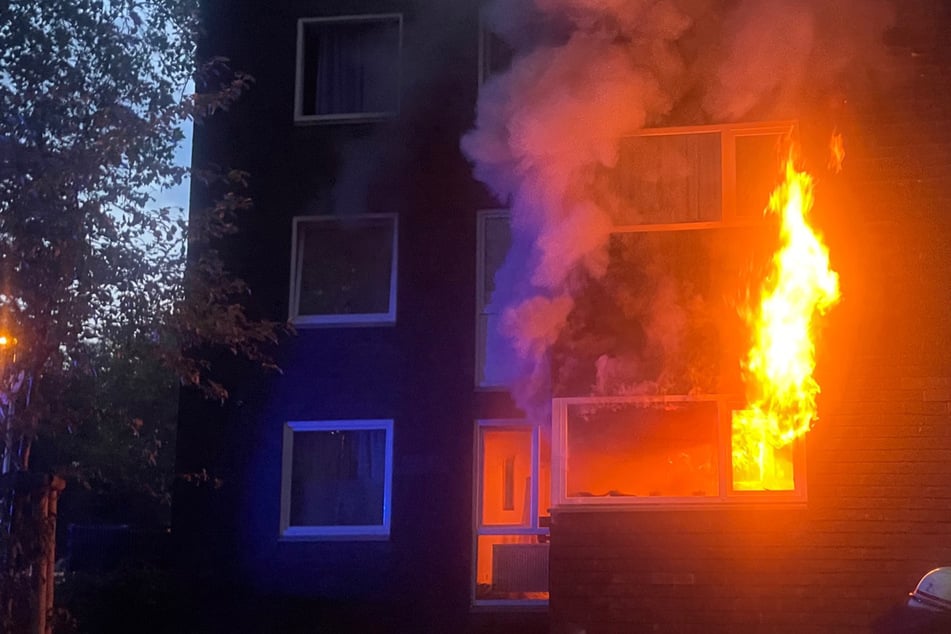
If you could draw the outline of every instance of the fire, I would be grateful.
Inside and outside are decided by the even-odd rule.
[[[825,313],[839,298],[838,274],[830,268],[828,250],[806,220],[813,204],[813,181],[810,174],[796,170],[792,156],[785,163],[785,181],[772,193],[766,213],[780,214],[780,247],[773,256],[770,270],[762,286],[759,305],[745,311],[744,318],[752,332],[752,346],[741,366],[749,400],[745,409],[733,412],[732,429],[733,487],[737,490],[794,490],[793,443],[810,429],[817,416],[816,397],[820,389],[812,374],[815,367],[814,315]]]
[[[843,137],[838,131],[834,131],[829,144],[829,157],[828,168],[834,173],[838,174],[842,169],[842,165],[845,158],[845,149]]]

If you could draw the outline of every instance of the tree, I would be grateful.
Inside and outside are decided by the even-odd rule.
[[[217,347],[268,366],[267,346],[275,341],[282,326],[250,318],[245,310],[246,284],[228,274],[212,244],[234,231],[233,217],[250,203],[232,189],[246,177],[238,172],[200,175],[222,196],[204,215],[193,212],[189,227],[178,210],[154,204],[155,192],[183,181],[189,170],[174,163],[174,150],[182,138],[181,124],[190,118],[198,120],[226,107],[249,86],[250,78],[228,70],[223,59],[211,59],[196,67],[196,42],[199,35],[198,0],[13,0],[0,4],[0,431],[2,435],[0,505],[0,586],[2,631],[21,631],[27,621],[35,632],[47,629],[50,580],[36,562],[51,555],[47,506],[55,503],[57,478],[30,476],[32,442],[44,428],[70,434],[95,414],[82,399],[70,398],[81,385],[101,382],[102,358],[128,349],[161,361],[176,377],[216,398],[227,397],[226,389],[209,378],[210,365],[204,352]],[[200,87],[197,94],[186,93],[190,78]]]

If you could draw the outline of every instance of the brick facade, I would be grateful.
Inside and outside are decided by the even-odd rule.
[[[476,94],[478,3],[440,0],[299,0],[277,3],[206,1],[214,23],[208,48],[258,78],[254,89],[228,113],[196,131],[195,160],[248,169],[258,213],[243,219],[244,230],[229,243],[229,262],[250,282],[261,311],[275,320],[286,318],[292,217],[326,212],[331,193],[354,159],[343,148],[367,149],[366,210],[400,214],[399,319],[389,328],[303,329],[278,349],[281,376],[233,368],[232,399],[221,407],[184,396],[179,437],[179,469],[208,470],[225,483],[219,491],[183,487],[176,495],[177,553],[192,574],[209,570],[228,618],[204,631],[256,631],[535,632],[548,628],[549,613],[472,611],[472,420],[520,416],[507,393],[473,390],[476,210],[499,206],[471,176],[471,166],[459,153],[459,139],[471,126]],[[808,501],[803,505],[636,510],[552,510],[549,618],[553,634],[617,632],[730,633],[859,632],[911,589],[929,567],[951,563],[951,424],[951,283],[951,110],[944,53],[935,46],[944,33],[939,0],[907,2],[893,44],[915,81],[884,93],[845,91],[851,97],[800,123],[815,140],[810,165],[825,165],[821,147],[835,122],[845,134],[848,154],[843,175],[819,178],[816,215],[843,281],[843,301],[829,317],[820,348],[821,420],[808,437]],[[393,530],[387,542],[285,542],[278,538],[282,425],[286,420],[394,419]],[[295,35],[298,18],[401,11],[406,21],[406,84],[398,120],[345,126],[294,125]]]

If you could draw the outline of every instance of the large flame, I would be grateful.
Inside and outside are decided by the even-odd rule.
[[[821,388],[813,377],[815,365],[815,345],[813,339],[813,318],[833,305],[839,297],[838,274],[830,268],[828,250],[806,221],[813,204],[813,180],[808,173],[798,171],[791,156],[785,163],[785,180],[771,195],[767,212],[780,215],[780,245],[771,262],[771,269],[762,285],[759,305],[745,311],[743,316],[752,332],[752,345],[742,366],[749,402],[745,409],[733,412],[732,431],[733,486],[735,490],[792,490],[795,486],[793,470],[793,443],[810,429],[817,416],[816,397]]]

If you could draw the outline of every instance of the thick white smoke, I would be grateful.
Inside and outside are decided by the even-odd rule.
[[[518,404],[532,416],[545,416],[549,354],[584,286],[606,273],[609,236],[624,212],[609,184],[599,176],[617,164],[621,139],[647,126],[706,123],[794,115],[796,106],[884,67],[885,51],[882,39],[893,15],[888,0],[494,0],[484,14],[489,26],[516,51],[510,70],[489,79],[480,94],[475,128],[462,138],[462,148],[478,177],[510,211],[514,246],[497,277],[493,304],[502,311],[501,329],[509,344],[493,354],[508,354],[511,386]],[[645,332],[660,338],[656,345],[673,353],[679,348],[675,326],[683,321],[683,310],[669,293],[654,303],[659,313],[646,319]],[[602,387],[613,383],[621,368],[636,365],[636,361],[601,357],[596,372]]]

